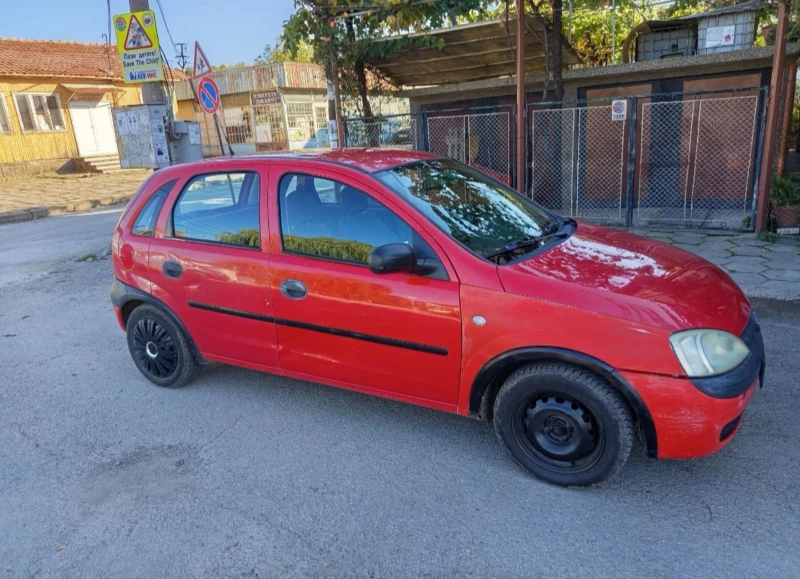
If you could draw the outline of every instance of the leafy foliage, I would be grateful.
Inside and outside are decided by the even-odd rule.
[[[770,198],[774,206],[795,206],[800,205],[800,173],[791,173],[787,175],[779,177],[774,177],[772,184],[772,189]]]
[[[407,0],[377,0],[366,8],[361,8],[367,3],[361,0],[295,0],[295,12],[285,24],[281,38],[282,48],[293,59],[302,54],[303,46],[309,46],[313,61],[325,65],[330,79],[330,50],[336,50],[339,69],[339,82],[343,97],[357,97],[361,100],[364,114],[371,117],[367,95],[374,86],[369,86],[367,74],[369,60],[383,58],[409,44],[430,44],[432,40],[424,38],[399,38],[386,42],[376,42],[389,36],[408,32],[439,28],[459,17],[482,12],[487,0],[431,0],[427,2],[411,2]]]
[[[263,51],[255,60],[255,64],[269,64],[283,62],[296,62],[311,63],[315,62],[313,48],[306,42],[302,40],[297,44],[295,54],[286,49],[280,37],[274,45],[267,43]]]

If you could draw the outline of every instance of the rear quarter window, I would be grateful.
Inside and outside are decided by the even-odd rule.
[[[178,179],[176,179],[166,183],[159,188],[144,205],[138,215],[132,227],[131,231],[133,235],[151,237],[154,235],[155,228],[160,212],[169,193]]]

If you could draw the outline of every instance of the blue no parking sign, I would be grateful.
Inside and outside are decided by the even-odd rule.
[[[220,104],[220,96],[218,87],[212,78],[206,77],[200,80],[198,84],[198,99],[200,107],[208,114],[213,114],[217,112]]]

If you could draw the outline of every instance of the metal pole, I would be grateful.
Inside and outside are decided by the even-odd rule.
[[[783,2],[779,2],[778,19],[772,66],[771,80],[769,91],[765,137],[762,143],[763,150],[761,172],[757,197],[756,224],[756,233],[764,232],[767,227],[775,147],[778,124],[778,110],[782,93],[781,86],[784,69],[787,23],[787,5]]]
[[[523,0],[516,0],[517,22],[516,40],[517,44],[516,57],[516,155],[516,188],[521,194],[525,194],[526,169],[525,164],[525,47],[524,4]]]
[[[167,104],[166,98],[161,81],[153,81],[141,83],[143,104]],[[131,12],[137,12],[150,10],[149,4],[149,0],[129,0],[129,7]]]
[[[341,112],[341,103],[339,82],[338,75],[338,65],[337,46],[332,40],[330,46],[330,54],[331,80],[333,86],[335,117],[337,132],[338,148],[341,149],[345,148],[345,138],[344,125]]]
[[[612,0],[612,43],[611,60],[611,64],[615,64],[616,42],[615,34],[616,30],[616,0]]]

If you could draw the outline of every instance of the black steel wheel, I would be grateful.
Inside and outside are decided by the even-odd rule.
[[[183,331],[166,312],[153,305],[143,304],[134,309],[127,321],[127,339],[130,352],[134,362],[143,375],[156,385],[166,387],[180,387],[189,382],[196,374],[199,368],[198,362]]]
[[[516,462],[532,474],[548,482],[563,486],[584,486],[597,483],[616,474],[625,463],[631,450],[633,435],[632,419],[626,405],[615,390],[596,375],[580,368],[558,363],[544,363],[525,366],[513,373],[506,381],[495,399],[494,422],[496,433]]]

